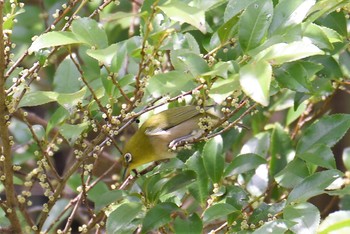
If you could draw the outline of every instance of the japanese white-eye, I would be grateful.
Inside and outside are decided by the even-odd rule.
[[[218,118],[214,113],[209,113],[208,109],[200,111],[194,106],[183,106],[168,109],[152,116],[145,121],[142,125],[126,144],[123,153],[123,157],[124,165],[127,173],[139,166],[151,162],[173,157],[177,154],[173,152],[169,149],[176,147],[177,143],[199,137],[206,129],[210,129],[218,120]]]

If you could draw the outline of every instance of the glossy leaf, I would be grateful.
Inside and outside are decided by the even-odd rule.
[[[288,133],[284,130],[280,124],[276,123],[275,122],[274,127],[271,136],[271,156],[270,165],[269,169],[272,176],[276,175],[279,172],[287,165],[289,157],[292,154],[294,150],[292,146],[292,141]]]
[[[209,222],[216,219],[223,218],[228,215],[236,211],[236,209],[232,206],[230,204],[224,203],[219,203],[211,206],[203,212],[203,221],[205,222]]]
[[[316,233],[316,231],[320,222],[321,216],[320,218],[320,213],[317,207],[310,203],[302,203],[294,205],[290,205],[285,208],[283,212],[283,218],[289,221],[292,221],[296,223],[296,224],[291,227],[289,229],[295,233]]]
[[[298,60],[304,58],[316,55],[321,55],[325,53],[312,43],[304,41],[296,41],[291,43],[281,43],[275,44],[267,48],[256,55],[255,60],[263,60],[267,61],[272,64],[279,65],[284,63]]]
[[[285,87],[292,90],[299,92],[311,92],[311,80],[316,73],[322,69],[321,65],[309,62],[303,61],[295,61],[297,62],[288,63],[283,65],[275,70],[275,75],[276,79],[282,87]]]
[[[146,90],[148,95],[152,95],[155,99],[164,95],[168,95],[173,96],[178,95],[185,91],[193,89],[196,85],[192,76],[188,74],[179,71],[173,70],[175,71],[170,71],[166,73],[162,73],[154,76],[149,79],[149,83],[147,86]]]
[[[266,35],[267,30],[272,20],[273,12],[273,4],[271,0],[261,0],[263,1],[258,1],[248,6],[247,8],[240,17],[239,24],[239,43],[243,50],[248,51],[258,46]]]
[[[66,57],[59,65],[55,73],[54,79],[53,82],[54,88],[53,90],[57,92],[64,93],[72,93],[78,91],[81,87],[83,83],[78,78],[82,76],[81,75],[72,60],[68,57]]]
[[[225,170],[225,176],[230,176],[244,173],[252,170],[257,168],[260,165],[266,163],[266,159],[258,155],[254,154],[241,154],[234,158]]]
[[[203,226],[201,218],[195,213],[194,213],[187,217],[185,218],[187,219],[183,219],[179,217],[176,217],[174,224],[175,234],[185,234],[189,233],[194,234],[201,234],[203,230]]]
[[[297,0],[293,1],[285,0],[281,0],[277,5],[274,10],[274,14],[270,29],[269,28],[270,34],[274,34],[284,32],[290,27],[300,23],[304,20],[307,14],[316,1],[314,0]]]
[[[185,51],[180,50],[176,50],[171,52],[171,61],[173,65],[176,69],[177,70],[188,73],[188,72],[192,74],[193,78],[201,75],[210,71],[209,67],[207,63],[202,57],[197,54]]]
[[[34,91],[32,92],[26,93],[18,105],[18,107],[24,107],[37,106],[45,104],[56,101],[59,94],[55,92],[47,91]]]
[[[350,170],[350,147],[348,147],[343,150],[342,159],[345,167],[349,172]]]
[[[268,62],[259,60],[261,61],[252,62],[245,65],[240,69],[240,83],[243,90],[245,94],[261,105],[266,106],[269,104],[269,95],[270,85],[272,74],[272,70],[271,66]]]
[[[77,124],[74,125],[70,124],[63,124],[63,125],[59,127],[60,134],[69,142],[72,144],[80,137],[81,133],[89,127],[89,125],[86,121],[85,123]]]
[[[209,140],[204,146],[202,154],[204,166],[208,175],[214,183],[218,183],[220,181],[223,174],[224,166],[224,157],[222,153],[223,145],[223,141],[220,135]]]
[[[260,227],[256,230],[251,233],[254,234],[264,234],[268,233],[279,234],[284,234],[288,229],[288,227],[285,221],[279,219],[279,220],[270,221],[265,223]]]
[[[213,85],[209,92],[209,96],[217,103],[221,104],[225,99],[231,95],[236,91],[239,89],[239,79],[238,75],[236,75],[227,79],[218,79]]]
[[[313,44],[322,49],[326,49],[331,50],[334,48],[326,34],[322,28],[322,27],[316,24],[307,24],[302,26],[306,27],[304,30],[304,37],[310,39]]]
[[[304,152],[300,154],[296,155],[300,158],[304,160],[309,163],[311,163],[315,165],[329,169],[334,169],[336,168],[336,164],[334,156],[332,150],[327,145],[321,144],[316,144]]]
[[[186,170],[176,175],[170,179],[163,185],[162,190],[162,194],[167,194],[178,190],[182,188],[184,188],[195,181],[196,179],[196,174],[195,172],[190,170]]]
[[[286,121],[286,125],[289,125],[299,118],[306,109],[307,105],[305,101],[298,106],[296,110],[295,111],[294,106],[290,108],[289,109],[287,113]]]
[[[258,1],[259,0],[248,0],[244,1],[238,0],[230,0],[225,8],[224,17],[225,23],[240,12],[247,8],[248,6]]]
[[[237,32],[238,28],[238,22],[239,18],[237,17],[233,17],[230,19],[225,23],[217,30],[218,36],[220,40],[221,43],[224,43],[233,37],[234,37]]]
[[[142,227],[142,233],[146,233],[154,229],[156,229],[166,224],[171,221],[171,214],[179,209],[174,203],[168,202],[164,202],[166,203],[161,203],[150,209],[146,214],[143,220]]]
[[[295,202],[303,202],[309,199],[310,198],[320,194],[323,193],[326,188],[334,181],[342,176],[341,172],[337,170],[329,170],[325,171],[317,172],[316,173],[310,176],[305,179],[292,190],[289,195],[287,201],[288,203]]]
[[[308,168],[305,162],[299,158],[295,158],[295,159],[288,163],[285,168],[275,175],[275,179],[278,184],[284,187],[288,188],[292,188],[294,187],[305,179],[306,177],[310,175],[309,172]]]
[[[181,23],[187,23],[195,27],[203,33],[207,32],[206,31],[205,22],[205,15],[203,10],[189,5],[179,1],[171,1],[166,4],[161,6],[158,6],[168,17],[175,21],[179,21]]]
[[[137,225],[132,223],[137,217],[141,212],[142,208],[142,204],[138,202],[130,202],[119,205],[113,212],[111,212],[107,219],[106,226],[106,231],[109,233],[114,234],[121,233],[132,232],[136,229]]]
[[[74,35],[80,40],[93,47],[97,49],[100,48],[104,48],[106,47],[108,43],[107,36],[104,30],[99,27],[98,23],[94,20],[90,18],[81,18],[74,20],[72,24],[71,29]]]
[[[317,144],[323,144],[331,147],[332,146],[341,139],[348,130],[350,126],[350,115],[344,114],[336,114],[332,115],[323,117],[319,120],[310,126],[303,132],[297,145],[297,154],[303,153]]]
[[[49,32],[39,36],[32,44],[29,49],[28,48],[29,53],[35,52],[40,50],[40,49],[52,47],[66,45],[82,43],[84,42],[77,38],[76,37],[73,33],[69,32]]]
[[[350,215],[350,211],[346,210],[340,210],[330,214],[324,219],[319,228],[318,231],[319,234],[338,233],[347,233],[349,230]]]
[[[243,146],[241,150],[240,154],[251,154],[249,153],[260,155],[258,156],[266,157],[270,146],[270,136],[268,132],[260,132],[260,133],[256,135],[252,138],[247,141]]]
[[[194,155],[189,158],[186,162],[186,164],[188,168],[196,172],[197,176],[197,180],[192,184],[189,187],[189,191],[199,203],[204,204],[205,204],[209,193],[209,181],[208,174],[207,174],[203,163],[203,159],[199,154],[195,153]]]

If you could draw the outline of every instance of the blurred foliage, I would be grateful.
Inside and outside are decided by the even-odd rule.
[[[350,228],[350,154],[349,145],[339,145],[350,127],[349,103],[350,79],[349,23],[350,5],[348,0],[253,0],[241,1],[237,0],[103,1],[28,1],[24,4],[14,0],[4,2],[3,32],[5,48],[5,90],[7,110],[10,116],[8,127],[12,137],[8,142],[2,141],[0,145],[11,144],[17,207],[16,213],[23,233],[105,233],[320,233],[341,232]],[[155,111],[182,105],[215,106],[222,116],[222,124],[192,146],[180,151],[177,157],[158,164],[149,164],[138,168],[138,173],[122,179],[121,148],[135,130],[137,119],[142,121]],[[9,214],[6,198],[11,190],[4,182],[1,186],[0,230],[10,232],[16,222]],[[1,155],[1,169],[7,163]],[[325,194],[330,200],[322,200]],[[314,199],[321,198],[321,204]]]

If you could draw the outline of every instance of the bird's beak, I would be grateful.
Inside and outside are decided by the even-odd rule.
[[[129,165],[126,165],[123,172],[122,177],[123,182],[125,180],[128,173]]]

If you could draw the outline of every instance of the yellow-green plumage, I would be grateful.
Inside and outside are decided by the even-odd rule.
[[[218,118],[214,115],[200,112],[195,106],[185,106],[168,109],[152,116],[144,122],[137,132],[136,132],[126,144],[123,153],[125,161],[125,166],[130,170],[142,165],[150,162],[173,157],[175,153],[169,151],[169,145],[176,142],[178,140],[190,139],[195,137],[203,131],[198,124],[203,117],[210,116],[214,121]]]

